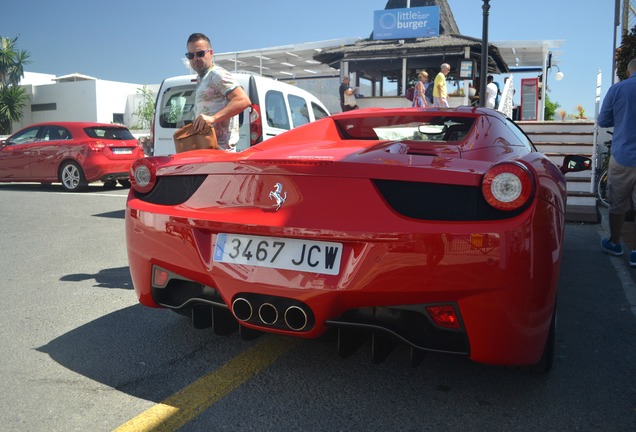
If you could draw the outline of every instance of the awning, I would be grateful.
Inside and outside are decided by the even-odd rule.
[[[266,76],[276,79],[284,80],[304,78],[339,77],[339,69],[315,60],[314,56],[325,49],[339,47],[353,44],[361,38],[345,38],[322,41],[281,46],[261,49],[215,54],[214,59],[217,64],[232,72],[248,72]]]

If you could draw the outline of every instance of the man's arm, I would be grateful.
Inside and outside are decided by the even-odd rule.
[[[598,126],[606,128],[607,127],[613,127],[614,125],[613,111],[614,97],[614,92],[611,87],[610,87],[603,102],[602,107],[599,113],[597,118],[597,122]]]
[[[210,116],[202,114],[200,115],[194,120],[193,125],[194,129],[198,131],[203,130],[206,124],[213,126],[215,123],[223,121],[239,114],[251,104],[249,97],[242,87],[239,86],[226,95],[228,101],[227,105],[217,112]]]

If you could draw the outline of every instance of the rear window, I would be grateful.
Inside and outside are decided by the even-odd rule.
[[[293,95],[289,95],[288,100],[292,116],[293,128],[310,122],[308,108],[307,103],[304,98],[297,96]]]
[[[194,84],[182,86],[177,86],[166,89],[162,97],[158,99],[163,105],[156,108],[159,110],[159,123],[162,128],[175,128],[184,126],[186,124],[191,123],[194,119],[194,110],[195,88]]]
[[[290,125],[289,121],[284,97],[282,92],[271,90],[266,93],[265,102],[266,109],[265,109],[267,124],[271,127],[288,130],[290,129]]]
[[[429,141],[461,141],[469,132],[473,126],[475,117],[457,116],[407,115],[392,117],[356,117],[335,120],[342,134],[345,139],[382,140]]]
[[[129,130],[125,128],[115,127],[89,127],[84,129],[87,135],[92,138],[99,138],[115,140],[133,140],[134,138],[132,134]]]
[[[328,117],[329,113],[325,111],[322,107],[312,102],[312,109],[314,113],[314,117],[316,121],[317,120]]]

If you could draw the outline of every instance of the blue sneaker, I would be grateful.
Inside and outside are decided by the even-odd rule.
[[[612,243],[609,238],[606,238],[602,239],[601,244],[602,248],[608,253],[614,256],[619,256],[623,255],[623,250],[621,245]],[[634,257],[635,259],[635,266],[636,264],[636,253]]]
[[[632,250],[630,254],[629,261],[629,265],[632,267],[636,267],[636,250]]]

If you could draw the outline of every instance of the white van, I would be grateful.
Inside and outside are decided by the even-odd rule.
[[[233,73],[234,77],[250,96],[251,106],[239,115],[240,137],[235,150],[240,151],[297,126],[329,116],[327,108],[312,94],[295,86],[261,76],[244,73]],[[176,129],[194,120],[194,100],[196,81],[196,75],[187,75],[164,79],[158,92],[151,131],[150,148],[145,150],[154,156],[175,154],[173,135]]]

